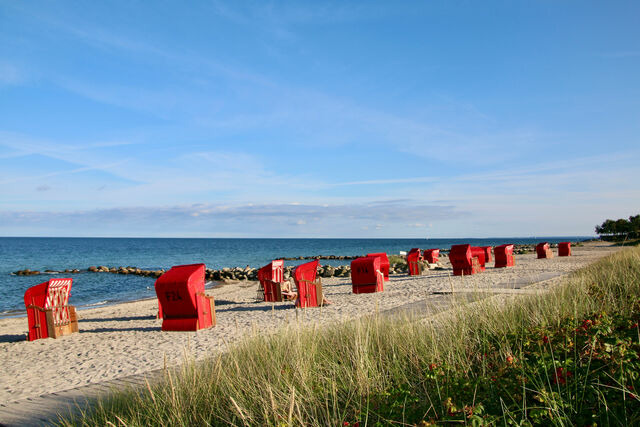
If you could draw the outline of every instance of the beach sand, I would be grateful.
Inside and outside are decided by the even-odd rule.
[[[43,339],[30,342],[26,341],[27,317],[0,319],[0,359],[2,366],[0,373],[0,404],[158,369],[183,363],[186,354],[195,359],[203,359],[225,349],[229,344],[250,333],[274,332],[281,326],[288,324],[329,324],[399,307],[424,300],[435,292],[465,291],[512,287],[525,281],[533,281],[578,269],[620,249],[601,242],[592,242],[573,248],[573,256],[537,260],[535,254],[516,255],[516,267],[497,269],[488,266],[486,272],[466,277],[453,277],[447,257],[440,257],[445,270],[429,270],[422,276],[393,275],[382,293],[354,295],[349,277],[322,279],[325,294],[332,304],[327,307],[297,310],[291,302],[273,304],[256,301],[257,281],[223,285],[207,291],[216,301],[217,327],[196,332],[164,332],[160,330],[161,320],[156,319],[157,300],[147,300],[79,311],[79,332],[59,339]]]

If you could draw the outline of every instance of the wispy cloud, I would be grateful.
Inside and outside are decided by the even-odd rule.
[[[106,81],[94,81],[88,76],[50,74],[49,78],[62,88],[97,102],[146,113],[160,118],[217,130],[232,131],[246,135],[257,130],[274,130],[287,129],[286,139],[291,143],[298,141],[326,146],[353,145],[355,141],[368,140],[370,144],[391,147],[395,150],[428,159],[459,164],[496,164],[514,156],[515,150],[499,150],[508,143],[511,148],[537,140],[536,131],[529,129],[510,129],[495,123],[491,117],[467,100],[457,100],[450,95],[441,99],[457,120],[447,124],[416,112],[400,115],[391,110],[373,108],[352,97],[332,93],[326,89],[309,85],[299,86],[268,76],[255,66],[231,65],[211,59],[211,55],[196,51],[188,46],[172,46],[146,43],[130,35],[117,34],[99,26],[66,21],[43,13],[35,13],[43,23],[71,35],[93,47],[136,53],[166,69],[168,65],[172,75],[181,76],[180,82],[167,82],[166,88],[156,86],[148,88],[143,84],[117,84]],[[329,21],[360,20],[384,15],[376,8],[345,7],[337,4],[330,7],[281,7],[273,5],[258,7],[264,11],[254,16],[253,11],[215,3],[212,8],[226,19],[243,23],[264,20],[277,28],[279,20],[292,25],[311,20]],[[221,78],[224,83],[224,102],[220,102]],[[418,108],[428,112],[427,104]],[[235,105],[243,105],[244,109],[236,110]]]
[[[95,141],[81,140],[73,144],[69,140],[61,141],[34,137],[20,133],[14,132],[4,131],[0,128],[0,148],[11,149],[5,154],[0,156],[0,158],[5,158],[22,156],[32,154],[39,154],[61,159],[77,158],[80,152],[88,152],[94,149],[109,147],[119,147],[133,145],[139,143],[134,141],[113,140],[99,141]]]
[[[135,229],[139,235],[153,235],[164,230],[167,234],[184,235],[198,230],[204,235],[211,235],[262,236],[287,235],[328,235],[339,236],[345,233],[354,235],[353,226],[366,226],[376,230],[389,229],[391,233],[404,228],[406,234],[416,227],[417,219],[428,217],[434,220],[457,217],[464,214],[453,206],[431,205],[406,201],[379,201],[375,203],[358,203],[338,205],[284,204],[199,205],[153,208],[141,207],[64,212],[42,211],[24,211],[0,212],[0,234],[5,234],[13,230],[36,229],[44,223],[50,227],[75,225],[80,235],[102,229],[112,233],[120,228],[121,235],[130,233]]]

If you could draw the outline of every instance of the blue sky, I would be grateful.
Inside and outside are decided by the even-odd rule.
[[[625,217],[640,212],[640,2],[538,1],[292,2],[144,1],[81,2],[0,0],[0,236],[292,237],[455,237],[589,235],[603,219]]]

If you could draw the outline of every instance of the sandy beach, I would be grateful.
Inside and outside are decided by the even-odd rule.
[[[145,372],[182,363],[186,354],[196,359],[202,359],[223,350],[231,343],[248,334],[256,332],[272,332],[287,324],[329,324],[424,300],[435,292],[501,288],[529,279],[533,281],[545,274],[567,273],[585,266],[620,249],[601,242],[590,242],[573,249],[573,256],[538,260],[534,254],[516,255],[516,267],[496,269],[489,263],[486,272],[469,277],[453,277],[447,257],[440,258],[445,269],[428,271],[422,276],[392,275],[390,282],[386,282],[383,293],[353,295],[349,278],[322,279],[325,293],[332,304],[322,308],[297,310],[291,302],[274,304],[255,301],[258,282],[243,282],[216,287],[206,293],[215,296],[217,327],[197,332],[164,332],[160,330],[161,320],[156,319],[157,300],[145,300],[79,311],[79,333],[57,339],[43,339],[30,342],[25,340],[27,317],[0,319],[0,358],[3,368],[0,374],[0,403],[8,402]]]

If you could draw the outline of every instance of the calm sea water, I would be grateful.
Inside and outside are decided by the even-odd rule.
[[[543,241],[556,242],[568,240],[575,241],[587,238],[582,236],[531,238],[447,239],[175,239],[153,238],[0,238],[0,317],[4,317],[24,313],[23,297],[25,290],[34,285],[46,281],[50,276],[15,276],[10,273],[21,269],[42,270],[86,269],[91,265],[124,266],[133,266],[145,269],[167,269],[174,265],[202,262],[213,269],[248,265],[257,268],[278,257],[289,257],[323,255],[359,255],[371,252],[384,252],[395,254],[413,247],[428,248],[449,248],[452,244],[469,243],[476,245],[496,245],[506,243],[519,243],[528,244]],[[57,277],[70,277],[74,279],[72,290],[71,303],[80,308],[138,299],[154,297],[154,279],[129,275],[81,272],[76,274],[64,273]],[[340,264],[340,261],[323,261],[322,264]],[[284,265],[296,265],[300,262],[288,261]]]

